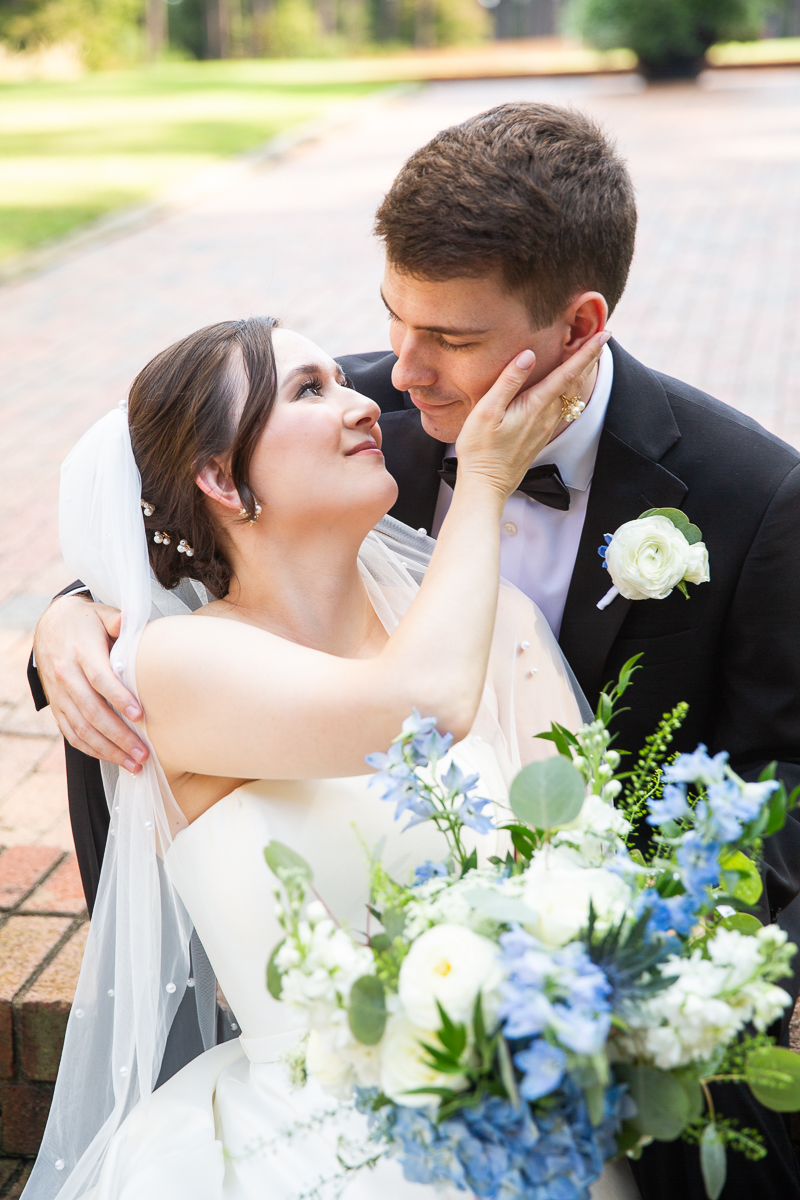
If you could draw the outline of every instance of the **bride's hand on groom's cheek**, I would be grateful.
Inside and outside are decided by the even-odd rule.
[[[595,335],[569,359],[540,381],[526,388],[525,384],[535,363],[535,354],[530,350],[523,351],[508,364],[492,387],[470,412],[456,442],[460,479],[465,475],[477,473],[487,478],[506,496],[513,492],[537,455],[555,435],[562,418],[562,397],[572,399],[580,396],[610,335],[603,331]]]
[[[112,710],[111,705],[134,721],[141,719],[141,709],[135,697],[124,687],[110,667],[110,649],[119,634],[120,613],[111,607],[69,595],[55,600],[38,623],[34,640],[34,651],[37,670],[55,719],[63,736],[76,749],[138,773],[148,754],[146,747],[124,721]]]

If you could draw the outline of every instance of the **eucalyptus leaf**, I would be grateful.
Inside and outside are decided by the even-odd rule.
[[[356,1039],[364,1045],[376,1045],[382,1038],[387,1018],[384,985],[375,975],[365,975],[356,980],[351,989],[348,1016],[350,1029]]]
[[[401,910],[391,908],[387,908],[383,912],[380,918],[386,933],[391,941],[400,936],[403,932],[406,920],[405,913]]]
[[[745,1064],[745,1078],[757,1100],[768,1108],[781,1112],[793,1112],[800,1109],[800,1056],[787,1049],[774,1046],[757,1048],[748,1055]]]
[[[702,535],[700,529],[691,523],[685,513],[675,508],[655,508],[646,511],[640,515],[639,519],[652,516],[663,516],[672,522],[684,535],[689,545],[694,544],[702,540]]]
[[[721,923],[724,928],[738,932],[745,935],[754,935],[763,927],[761,921],[752,914],[744,913],[736,913],[724,919]]]
[[[279,951],[285,942],[285,938],[274,948],[271,955],[267,966],[266,975],[266,980],[267,988],[271,996],[276,1000],[280,1000],[282,992],[282,976],[276,964],[276,957]]]
[[[298,872],[304,880],[310,883],[314,877],[309,865],[302,857],[289,847],[277,841],[271,841],[264,850],[264,857],[271,871],[280,879],[288,872]]]
[[[583,778],[575,766],[561,755],[541,761],[530,763],[519,772],[511,784],[510,795],[510,805],[517,818],[535,829],[546,830],[568,824],[578,816],[584,802],[585,786]]]
[[[741,852],[736,852],[720,857],[720,865],[725,885],[730,895],[747,905],[754,905],[761,896],[763,889],[763,884],[757,867],[754,862]]]
[[[641,1134],[663,1141],[671,1141],[678,1137],[690,1119],[691,1109],[687,1091],[680,1081],[668,1073],[648,1067],[629,1064],[616,1064],[614,1070],[617,1078],[628,1085],[628,1090],[637,1107],[637,1114],[632,1120]]]
[[[726,1152],[725,1145],[718,1127],[715,1123],[710,1123],[703,1131],[700,1143],[700,1154],[701,1168],[707,1196],[711,1200],[718,1200],[725,1183],[727,1170]]]
[[[464,893],[465,901],[491,919],[503,923],[510,923],[517,922],[524,925],[537,922],[538,918],[536,913],[522,901],[511,897],[504,896],[490,889],[477,887]]]

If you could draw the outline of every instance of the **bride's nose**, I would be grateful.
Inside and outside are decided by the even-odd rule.
[[[380,418],[381,412],[379,405],[367,397],[352,391],[348,391],[343,413],[343,422],[346,428],[371,430]]]

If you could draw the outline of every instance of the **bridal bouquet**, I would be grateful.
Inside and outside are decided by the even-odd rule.
[[[582,1200],[610,1158],[637,1155],[652,1139],[698,1142],[706,1191],[715,1200],[725,1183],[727,1147],[757,1158],[765,1153],[758,1134],[716,1114],[710,1083],[744,1080],[762,1103],[781,1112],[800,1108],[800,1057],[775,1046],[765,1032],[791,1001],[776,982],[787,975],[795,948],[776,925],[763,926],[748,910],[762,894],[757,862],[762,839],[780,828],[793,801],[768,769],[759,782],[745,783],[729,768],[726,754],[669,755],[669,744],[687,709],[683,704],[666,716],[632,770],[623,772],[607,726],[636,666],[630,660],[615,687],[602,695],[595,720],[574,734],[555,724],[547,735],[558,754],[524,768],[513,782],[504,830],[509,851],[481,866],[467,842],[495,830],[477,776],[462,773],[434,720],[411,716],[387,753],[369,756],[381,794],[414,824],[432,820],[446,836],[449,856],[417,867],[413,881],[392,880],[376,855],[371,858],[371,899],[363,933],[342,928],[314,892],[309,866],[289,848],[272,842],[264,854],[280,883],[278,913],[285,935],[267,966],[271,994],[305,1012],[308,1028],[300,1071],[368,1115],[370,1137],[400,1162],[407,1180],[439,1186],[451,1185],[489,1200]],[[633,844],[644,820],[653,830],[643,852]]]

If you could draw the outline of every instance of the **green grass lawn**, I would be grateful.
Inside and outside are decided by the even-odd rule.
[[[180,63],[89,76],[72,83],[0,83],[0,259],[62,234],[113,209],[157,194],[223,157],[250,149],[288,127],[323,116],[328,110],[376,89],[377,83],[324,82],[308,68],[277,72],[271,63],[226,62],[222,63]]]

